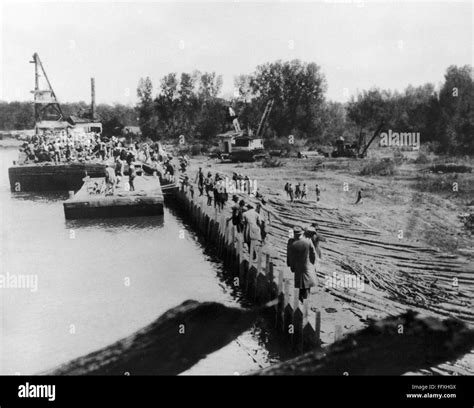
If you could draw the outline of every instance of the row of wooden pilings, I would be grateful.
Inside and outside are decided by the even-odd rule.
[[[174,196],[180,207],[184,211],[196,230],[205,240],[207,244],[212,245],[223,262],[225,272],[232,281],[233,285],[238,287],[245,299],[255,305],[263,305],[273,300],[278,300],[265,311],[277,330],[295,351],[306,351],[320,345],[321,315],[319,311],[310,310],[308,299],[302,304],[299,300],[297,290],[291,290],[292,282],[284,277],[284,270],[279,270],[276,274],[274,262],[268,250],[269,244],[263,246],[256,241],[252,241],[249,250],[243,240],[243,233],[237,233],[235,226],[225,220],[231,216],[225,211],[219,212],[211,206],[206,205],[205,196],[191,198],[190,191],[178,190]],[[255,256],[248,256],[251,252]]]

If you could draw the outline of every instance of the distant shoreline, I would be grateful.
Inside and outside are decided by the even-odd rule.
[[[23,142],[24,144],[24,141],[19,140],[12,138],[8,137],[6,138],[0,139],[0,148],[17,148],[22,145]]]

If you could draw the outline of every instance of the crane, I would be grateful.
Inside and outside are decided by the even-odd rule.
[[[58,121],[58,122],[64,120],[64,115],[58,100],[49,80],[40,58],[38,54],[34,52],[33,59],[30,63],[35,63],[35,89],[31,91],[34,95],[34,102],[35,122],[37,123],[50,118],[52,113],[54,115],[53,120]],[[40,89],[40,79],[41,75],[45,80],[45,85],[43,89]],[[37,126],[35,131],[38,131]]]
[[[274,99],[270,99],[267,103],[263,114],[260,121],[255,137],[258,138],[262,137],[266,127],[268,120],[270,114],[274,103]]]
[[[385,125],[383,119],[373,134],[372,138],[370,140],[364,147],[362,151],[363,152],[358,153],[358,157],[362,157],[361,158],[365,157],[366,154],[368,149],[374,140],[380,133]]]

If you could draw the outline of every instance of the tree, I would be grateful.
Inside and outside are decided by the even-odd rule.
[[[321,134],[314,140],[319,143],[324,144],[330,142],[339,137],[345,135],[348,129],[349,125],[346,120],[346,111],[344,106],[342,103],[334,102],[326,102],[321,113],[320,120]]]
[[[208,140],[212,140],[218,133],[222,132],[225,121],[226,109],[225,111],[226,104],[224,100],[218,98],[214,98],[206,101],[201,108],[197,125],[197,134],[203,139]]]
[[[32,102],[0,102],[0,129],[5,130],[14,130],[33,129],[34,125],[34,115]],[[96,106],[98,119],[102,122],[103,126],[104,134],[109,135],[109,131],[112,132],[111,125],[107,122],[118,120],[123,126],[128,125],[137,125],[137,113],[134,107],[118,104],[111,105],[107,104],[100,104]],[[90,106],[86,102],[80,101],[81,102],[62,103],[61,108],[66,118],[69,116],[79,116],[90,112]]]
[[[359,132],[368,131],[373,131],[383,120],[385,123],[389,122],[392,117],[390,110],[390,100],[391,96],[389,92],[374,88],[368,91],[364,91],[358,94],[356,99],[353,97],[347,106],[347,113],[348,117],[358,128]]]
[[[139,121],[139,125],[143,136],[150,139],[155,140],[157,137],[156,131],[154,110],[152,94],[153,90],[153,86],[150,78],[146,77],[145,79],[141,78],[138,85],[137,90],[137,94],[139,101],[137,108]]]
[[[179,97],[177,112],[178,121],[180,129],[179,130],[180,134],[184,134],[188,136],[196,134],[197,121],[198,113],[199,115],[200,105],[195,92],[196,82],[196,77],[187,73],[182,73],[181,76],[178,93]]]
[[[234,78],[234,84],[235,90],[234,97],[236,101],[242,101],[240,102],[250,103],[255,96],[252,87],[252,82],[253,78],[251,75],[247,75],[243,74],[244,75],[239,75]]]
[[[462,67],[450,66],[445,75],[445,82],[440,91],[439,101],[441,112],[441,120],[439,123],[440,132],[439,136],[440,146],[445,153],[459,153],[474,154],[474,90],[473,71],[471,66],[466,65]]]
[[[324,76],[320,71],[319,66],[314,63],[305,63],[298,60],[284,62],[278,61],[257,66],[256,72],[252,76],[251,85],[253,93],[256,97],[253,104],[262,113],[267,100],[274,99],[272,112],[269,118],[269,126],[279,136],[287,136],[291,133],[298,133],[302,136],[311,137],[318,131],[318,119],[324,100],[324,94],[326,90],[326,82]]]
[[[222,86],[222,76],[218,75],[214,72],[210,73],[205,72],[200,75],[199,84],[199,97],[205,101],[211,99],[216,98],[220,91]]]

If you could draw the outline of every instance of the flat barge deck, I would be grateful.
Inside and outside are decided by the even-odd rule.
[[[105,178],[92,178],[86,179],[82,188],[73,196],[63,203],[65,215],[66,219],[95,218],[146,216],[162,215],[164,211],[163,207],[164,205],[163,195],[158,177],[150,176],[138,176],[135,180],[135,191],[127,191],[127,179],[125,178],[121,181],[115,189],[114,193],[106,192],[106,188]],[[96,194],[95,191],[101,191]]]

